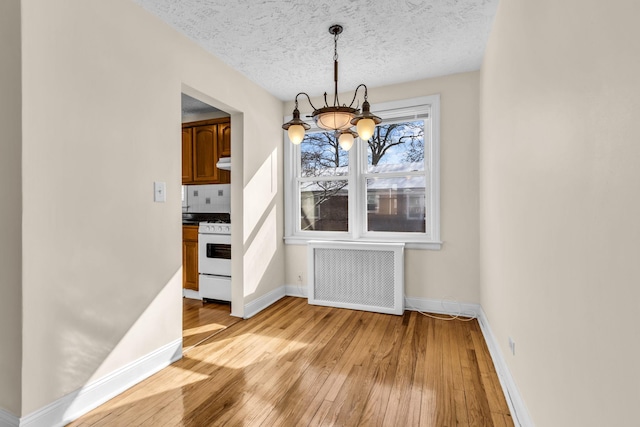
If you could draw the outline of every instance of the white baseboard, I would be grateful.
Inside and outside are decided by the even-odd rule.
[[[285,285],[285,294],[288,296],[307,298],[308,297],[308,293],[307,286],[305,285]]]
[[[422,311],[431,313],[453,315],[459,315],[469,317],[478,317],[481,308],[479,304],[461,303],[449,300],[429,299],[405,297],[405,309],[411,311]],[[286,296],[300,297],[304,298],[308,297],[307,285],[284,285]]]
[[[41,427],[62,426],[72,421],[174,362],[182,357],[182,339],[178,339],[137,360],[105,377],[61,398],[39,410],[20,419],[0,408],[0,427]],[[485,314],[480,304],[458,303],[453,301],[405,297],[405,309],[422,311],[440,314],[472,316],[477,318],[487,345],[514,422],[519,427],[535,427],[506,364],[499,346],[492,332]],[[245,305],[245,318],[249,318],[278,301],[286,295],[307,298],[307,286],[284,285]]]
[[[497,341],[491,329],[487,317],[480,306],[477,318],[496,370],[504,394],[511,413],[514,424],[518,427],[534,427],[531,417],[511,375]]]
[[[453,316],[458,315],[468,317],[477,317],[481,309],[480,304],[462,303],[451,300],[430,299],[407,297],[405,297],[405,309],[411,311],[421,311],[431,313],[451,315]]]
[[[19,418],[8,412],[0,408],[0,427],[19,427],[20,423],[20,422]]]
[[[285,286],[281,286],[277,288],[249,303],[244,305],[244,320],[252,317],[258,313],[276,302],[285,296]]]
[[[182,337],[113,372],[102,378],[83,387],[20,419],[19,427],[43,427],[62,426],[74,420],[169,365],[182,357]]]
[[[510,410],[514,423],[518,427],[535,427],[506,364],[503,355],[497,342],[492,332],[485,314],[482,308],[479,304],[460,303],[449,300],[442,300],[415,298],[405,297],[405,310],[417,310],[425,312],[450,315],[459,315],[477,318],[500,382],[502,390]]]

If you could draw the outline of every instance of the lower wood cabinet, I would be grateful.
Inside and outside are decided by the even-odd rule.
[[[183,288],[198,291],[198,225],[192,226],[183,226]]]

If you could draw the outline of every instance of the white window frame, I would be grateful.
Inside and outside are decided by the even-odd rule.
[[[284,134],[285,221],[285,243],[305,245],[311,240],[365,242],[404,242],[408,248],[440,250],[442,245],[440,238],[440,94],[427,96],[376,104],[371,105],[371,111],[381,117],[384,123],[400,119],[410,121],[428,112],[429,117],[425,119],[425,144],[425,209],[427,217],[426,233],[402,232],[370,232],[366,230],[367,202],[366,182],[367,156],[367,149],[351,149],[349,153],[349,175],[334,178],[348,180],[349,193],[348,198],[348,232],[315,231],[299,230],[300,198],[297,180],[298,169],[300,165],[300,146],[290,143],[286,130]],[[309,123],[312,127],[309,132],[322,131],[310,120]],[[364,148],[366,143],[357,138],[353,145],[361,144]],[[285,123],[292,118],[285,116]],[[304,118],[309,113],[300,115]]]

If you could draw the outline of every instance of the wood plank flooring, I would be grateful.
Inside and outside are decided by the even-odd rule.
[[[241,319],[230,316],[230,305],[226,304],[209,303],[204,304],[199,300],[183,298],[183,351],[186,352],[196,345],[200,343],[230,326],[242,320]]]
[[[235,323],[192,348],[177,362],[75,421],[70,426],[426,426],[442,427],[463,426],[514,426],[477,321],[464,322],[436,320],[411,311],[397,316],[307,305],[306,299],[287,297],[252,318]]]

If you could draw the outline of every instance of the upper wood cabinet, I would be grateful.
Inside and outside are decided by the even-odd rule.
[[[230,132],[231,130],[230,123],[227,123],[218,125],[218,135],[220,151],[220,157],[231,157],[231,139]]]
[[[193,181],[193,168],[192,164],[193,160],[192,139],[192,128],[183,128],[182,131],[182,182],[184,183]]]
[[[206,125],[192,128],[193,134],[193,181],[196,183],[205,183],[218,182],[218,169],[216,165],[219,156],[217,132],[217,125]]]
[[[183,184],[213,184],[230,182],[230,172],[219,170],[216,165],[220,157],[230,156],[230,122],[228,118],[222,118],[183,124],[182,143],[182,152]]]

